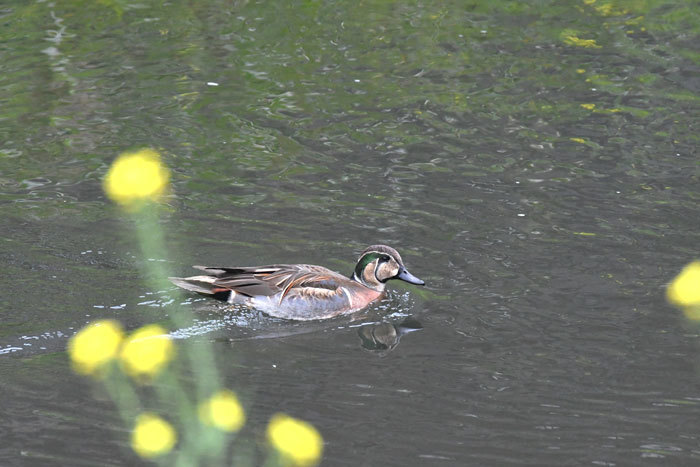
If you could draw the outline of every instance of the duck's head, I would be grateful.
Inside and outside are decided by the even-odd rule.
[[[394,249],[385,245],[372,245],[364,250],[359,258],[352,277],[356,281],[368,287],[378,291],[383,291],[388,280],[395,279],[399,279],[412,284],[421,285],[426,284],[422,280],[414,276],[406,269],[398,252]]]

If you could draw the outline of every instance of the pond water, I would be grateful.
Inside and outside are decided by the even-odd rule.
[[[250,438],[259,439],[271,414],[280,410],[313,423],[325,437],[324,465],[696,465],[700,460],[700,382],[698,328],[665,302],[665,284],[698,255],[700,241],[698,140],[700,116],[700,9],[695,1],[618,1],[272,2],[211,0],[195,2],[7,1],[0,8],[0,352],[0,465],[121,465],[139,462],[128,446],[128,433],[103,390],[71,372],[65,351],[67,338],[91,320],[113,317],[130,329],[163,318],[172,289],[153,290],[142,277],[144,262],[159,261],[174,275],[190,274],[190,264],[233,265],[308,262],[349,274],[364,247],[381,242],[399,249],[409,270],[427,282],[424,288],[392,282],[389,297],[360,315],[310,323],[276,321],[248,310],[227,310],[190,295],[184,305],[198,317],[191,326],[171,330],[179,339],[212,341],[225,385],[247,393]],[[172,192],[160,217],[168,258],[142,258],[130,217],[113,206],[102,193],[101,180],[117,153],[140,146],[157,148],[172,171]]]

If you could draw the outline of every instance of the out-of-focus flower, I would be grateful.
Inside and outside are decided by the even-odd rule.
[[[228,390],[221,390],[204,402],[199,407],[199,417],[202,422],[207,425],[213,426],[222,430],[231,432],[238,431],[245,424],[245,413],[235,393]]]
[[[323,440],[320,434],[313,426],[308,423],[280,413],[273,415],[268,425],[267,432],[267,437],[269,442],[279,453],[285,462],[289,463],[296,466],[312,466],[318,464],[321,458],[323,449]]]
[[[121,325],[115,320],[100,320],[87,325],[75,334],[68,342],[68,352],[74,369],[77,373],[97,376],[104,365],[116,357],[124,335]]]
[[[167,331],[159,325],[151,324],[138,329],[125,340],[120,355],[122,366],[127,373],[138,380],[151,379],[172,359],[175,350],[173,341],[167,336]]]
[[[700,320],[700,261],[693,261],[682,269],[680,273],[675,277],[669,285],[666,292],[667,298],[669,302],[683,309],[687,317],[694,320]]]
[[[136,419],[131,438],[131,445],[134,451],[140,456],[146,458],[153,458],[167,453],[171,451],[176,442],[177,438],[175,430],[169,423],[159,416],[153,413],[146,412],[139,415]]]
[[[167,189],[170,176],[167,168],[162,164],[160,156],[156,151],[149,149],[143,149],[136,152],[122,153],[112,164],[104,180],[103,185],[104,190],[110,199],[123,206],[129,208],[138,207],[143,201],[156,201]]]

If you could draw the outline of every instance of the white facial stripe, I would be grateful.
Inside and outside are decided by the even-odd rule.
[[[373,261],[369,263],[368,263],[363,272],[363,278],[368,281],[375,282],[370,280],[373,277],[375,281],[379,281],[378,280],[376,276],[377,265],[379,260],[377,259]]]

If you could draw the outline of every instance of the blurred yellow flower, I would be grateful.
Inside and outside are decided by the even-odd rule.
[[[225,431],[238,431],[245,424],[245,413],[235,393],[228,390],[221,390],[199,406],[199,417],[202,423],[218,428]]]
[[[131,445],[134,451],[140,456],[146,458],[153,458],[167,453],[171,451],[176,442],[177,436],[173,427],[166,421],[154,413],[147,412],[137,416],[131,439]]]
[[[700,261],[694,261],[685,266],[669,285],[666,292],[667,298],[669,302],[684,309],[687,317],[694,320],[700,320]]]
[[[156,151],[149,149],[143,149],[136,152],[128,153],[122,153],[112,164],[104,180],[103,185],[104,190],[110,199],[125,207],[133,207],[144,201],[150,200],[155,201],[164,193],[167,188],[169,180],[169,170],[162,164],[160,156]]]
[[[584,144],[586,142],[585,139],[577,137],[573,137],[569,138],[571,141],[580,143]]]
[[[588,110],[592,110],[594,109],[596,105],[592,103],[583,103],[585,104],[580,104],[580,106]]]
[[[95,375],[105,364],[116,357],[124,335],[121,325],[115,320],[100,320],[87,325],[75,334],[68,342],[68,351],[74,371],[83,374]]]
[[[172,358],[175,350],[173,341],[167,336],[167,331],[159,325],[151,324],[138,329],[126,339],[122,348],[120,355],[122,366],[126,372],[136,379],[150,379],[158,373]]]
[[[320,461],[323,449],[323,441],[319,432],[311,425],[306,422],[293,418],[284,414],[279,413],[272,416],[267,429],[267,437],[269,442],[280,454],[284,460],[296,466],[311,466],[316,465]]]

